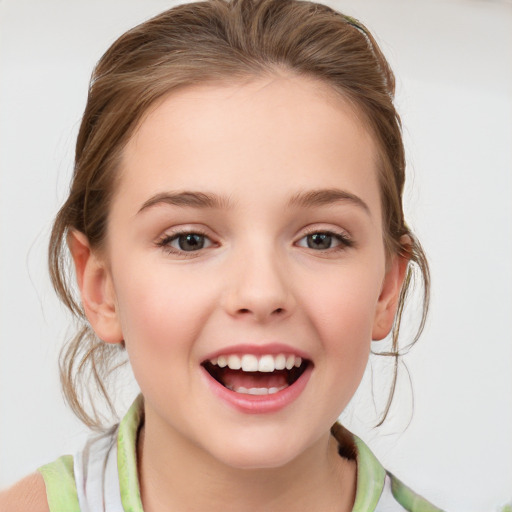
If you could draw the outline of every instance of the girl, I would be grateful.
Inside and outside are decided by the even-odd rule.
[[[5,509],[65,511],[248,510],[439,511],[384,470],[365,444],[335,422],[357,389],[368,359],[371,341],[393,336],[391,355],[397,358],[400,321],[413,269],[418,268],[425,285],[422,329],[428,301],[428,267],[420,246],[405,223],[401,203],[405,166],[399,119],[393,105],[394,77],[371,34],[357,21],[321,5],[289,0],[213,0],[174,8],[124,34],[104,55],[94,72],[76,148],[75,170],[69,196],[56,218],[50,243],[50,269],[55,288],[66,305],[82,320],[82,327],[62,356],[62,380],[69,403],[81,419],[93,427],[97,416],[84,408],[80,379],[90,375],[109,404],[105,380],[115,366],[117,356],[126,353],[142,393],[118,426],[89,440],[82,451],[44,466],[3,497]],[[66,245],[72,254],[81,301],[75,302],[65,265]]]

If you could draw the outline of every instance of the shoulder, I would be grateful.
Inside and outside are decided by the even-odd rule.
[[[0,510],[3,512],[25,512],[29,510],[32,512],[49,512],[49,508],[47,500],[45,483],[43,477],[38,471],[29,475],[5,491],[0,492]]]
[[[57,511],[76,512],[80,510],[74,478],[73,467],[73,457],[66,454],[53,462],[39,468],[37,472],[30,475],[0,494],[0,512],[44,512]]]

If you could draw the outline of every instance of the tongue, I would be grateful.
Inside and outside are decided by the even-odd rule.
[[[286,375],[286,370],[276,371],[270,373],[256,372],[244,372],[240,370],[232,370],[227,368],[223,370],[222,379],[222,383],[227,387],[234,389],[242,387],[249,389],[252,388],[281,388],[288,385]]]

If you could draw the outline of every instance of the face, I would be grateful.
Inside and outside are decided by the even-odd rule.
[[[164,435],[234,468],[279,467],[317,446],[354,394],[366,365],[371,339],[384,336],[390,328],[402,273],[396,259],[386,263],[374,141],[348,104],[322,84],[301,78],[275,77],[240,85],[193,87],[168,96],[148,113],[124,150],[119,184],[111,208],[99,298],[106,304],[108,320],[90,320],[101,339],[113,342],[124,340],[136,378],[145,397],[146,423]]]

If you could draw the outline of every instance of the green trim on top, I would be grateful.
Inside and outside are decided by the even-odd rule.
[[[137,468],[137,439],[140,427],[143,422],[144,408],[143,396],[139,395],[119,425],[117,444],[118,452],[117,459],[121,500],[124,512],[143,512]],[[380,463],[363,441],[352,434],[357,453],[357,484],[355,501],[352,512],[374,512],[382,493],[387,473]],[[80,512],[73,469],[73,456],[67,455],[38,469],[44,479],[50,512]],[[391,480],[391,492],[396,501],[409,512],[444,512],[432,505],[420,496],[416,494],[393,475],[388,473]]]
[[[53,462],[38,468],[38,471],[42,474],[45,484],[48,504],[50,512],[80,512],[80,508],[78,500],[75,482],[73,466],[73,457],[70,455],[65,455]]]
[[[394,475],[390,474],[391,480],[391,489],[393,496],[397,501],[401,505],[409,512],[443,512],[442,510],[429,503],[421,496],[415,493],[398,479]]]
[[[118,467],[121,499],[124,511],[127,512],[143,512],[137,468],[137,439],[139,428],[143,415],[144,408],[142,395],[139,395],[130,408],[119,425],[117,446],[118,450]]]
[[[357,473],[356,496],[354,506],[351,512],[373,512],[381,496],[384,487],[386,472],[380,463],[371,451],[361,439],[353,435],[357,450]]]

